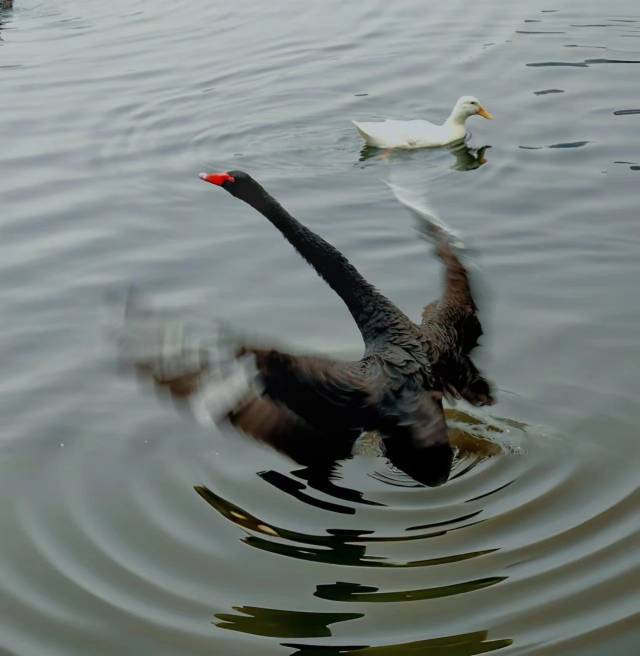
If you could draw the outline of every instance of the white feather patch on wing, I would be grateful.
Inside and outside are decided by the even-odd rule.
[[[117,343],[121,363],[153,382],[157,388],[169,391],[173,397],[183,399],[198,422],[204,425],[221,422],[229,412],[254,394],[260,394],[262,387],[254,358],[250,353],[237,358],[236,353],[239,342],[230,329],[219,322],[200,320],[195,316],[185,317],[176,313],[155,311],[142,304],[136,294],[130,293],[127,297],[123,313],[118,321],[112,321],[111,333]]]
[[[197,421],[205,426],[214,423],[218,424],[226,417],[228,413],[250,397],[261,392],[260,378],[255,363],[255,358],[249,354],[236,359],[228,366],[215,372],[210,371],[209,375],[200,387],[189,399],[190,408]]]

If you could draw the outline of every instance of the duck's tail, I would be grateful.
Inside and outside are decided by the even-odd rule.
[[[352,124],[353,124],[360,135],[367,145],[374,146],[376,145],[373,140],[371,136],[365,130],[364,124],[362,124],[352,120]]]

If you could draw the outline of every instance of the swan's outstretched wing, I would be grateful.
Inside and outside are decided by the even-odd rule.
[[[123,360],[158,388],[167,391],[173,399],[182,401],[201,423],[230,423],[246,434],[285,453],[301,464],[315,464],[347,457],[360,431],[353,419],[371,412],[371,393],[357,365],[313,357],[293,356],[274,349],[257,348],[241,344],[229,331],[219,330],[215,338],[201,339],[202,329],[192,330],[187,321],[160,315],[129,303],[119,341]]]
[[[420,194],[414,190],[393,182],[387,182],[397,201],[407,209],[413,216],[416,222],[416,228],[425,239],[437,245],[444,240],[454,245],[458,248],[465,248],[461,236],[446,224],[429,202],[423,189]]]
[[[396,197],[415,217],[418,231],[425,240],[435,244],[437,254],[445,268],[445,283],[442,298],[425,306],[422,316],[422,327],[427,335],[433,351],[434,366],[442,381],[444,393],[454,398],[463,398],[474,405],[489,405],[494,402],[490,385],[477,369],[470,357],[483,332],[472,290],[469,273],[456,252],[463,247],[461,238],[436,216],[436,212],[413,192],[393,184],[390,186]]]
[[[442,347],[459,349],[464,354],[468,354],[475,346],[483,331],[477,315],[477,307],[473,297],[468,272],[455,251],[463,246],[461,238],[446,225],[429,205],[414,192],[394,184],[389,185],[398,201],[410,211],[416,220],[416,228],[423,238],[436,246],[436,253],[445,266],[445,278],[444,293],[439,300],[426,306],[423,313],[423,326],[437,328],[437,332],[442,333],[442,338],[451,342]]]
[[[495,402],[493,397],[492,386],[476,367],[471,358],[471,353],[476,347],[483,332],[478,315],[478,309],[474,300],[467,270],[456,255],[455,250],[447,240],[439,242],[436,251],[445,266],[445,288],[442,297],[437,301],[425,307],[422,317],[422,327],[434,349],[437,360],[435,367],[443,383],[443,391],[452,398],[463,398],[474,406],[491,405]]]

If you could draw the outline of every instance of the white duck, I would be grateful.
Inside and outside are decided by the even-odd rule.
[[[409,149],[442,146],[463,139],[466,134],[465,122],[470,116],[478,115],[488,119],[493,119],[492,114],[487,111],[474,96],[462,96],[457,101],[450,115],[442,125],[437,125],[425,120],[414,120],[404,121],[387,119],[382,122],[353,122],[356,128],[365,141],[367,145],[382,148],[398,148]]]

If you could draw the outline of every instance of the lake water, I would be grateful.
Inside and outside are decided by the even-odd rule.
[[[638,388],[640,384],[640,234],[638,208],[640,170],[640,6],[629,0],[475,2],[267,2],[16,0],[14,8],[0,13],[0,362],[0,497],[0,652],[4,655],[197,654],[335,656],[341,654],[463,656],[483,653],[630,656],[640,649]],[[302,350],[358,357],[360,339],[344,306],[265,220],[245,205],[197,179],[199,170],[247,169],[297,216],[336,245],[411,317],[440,292],[440,267],[385,184],[390,179],[416,189],[464,239],[479,287],[485,332],[478,362],[499,388],[497,405],[469,417],[506,452],[497,456],[459,453],[450,482],[438,488],[420,487],[372,453],[342,463],[331,485],[319,485],[288,459],[230,431],[206,430],[117,370],[114,347],[105,336],[105,297],[135,283],[159,306],[217,319]],[[476,94],[497,120],[472,119],[469,151],[420,150],[390,157],[364,157],[351,119],[443,117],[460,94]]]

